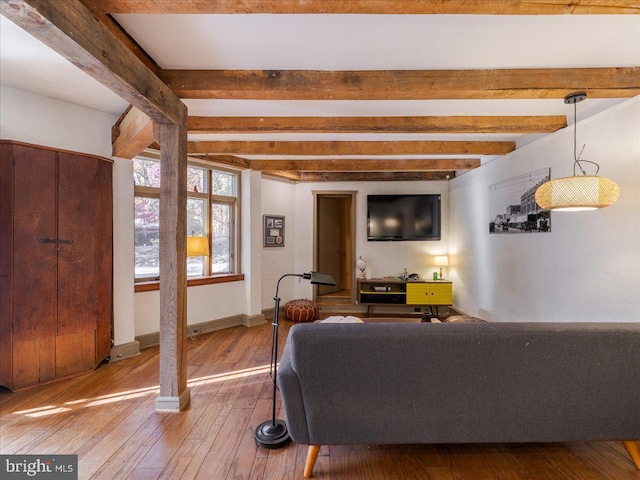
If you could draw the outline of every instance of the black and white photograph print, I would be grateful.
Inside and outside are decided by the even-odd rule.
[[[263,247],[284,247],[285,231],[285,217],[277,215],[263,215]]]
[[[489,190],[489,197],[491,218],[489,220],[489,233],[496,234],[530,233],[539,232],[550,232],[550,212],[539,207],[535,200],[535,193],[538,187],[550,180],[550,167],[531,172],[490,185]]]

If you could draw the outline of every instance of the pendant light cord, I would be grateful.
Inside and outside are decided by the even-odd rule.
[[[596,166],[596,171],[594,175],[597,175],[600,167],[596,162],[585,160],[579,160],[585,147],[584,144],[581,150],[580,155],[577,155],[577,102],[573,102],[574,108],[574,157],[573,176],[576,176],[576,164],[584,177],[587,174],[580,164],[582,162],[589,163]]]

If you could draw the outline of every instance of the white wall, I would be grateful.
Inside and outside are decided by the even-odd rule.
[[[111,158],[111,127],[117,120],[116,116],[95,110],[5,86],[0,86],[0,138],[14,140],[39,145],[102,156],[107,158]]]
[[[436,268],[432,266],[433,256],[447,253],[449,234],[449,199],[446,181],[421,181],[419,182],[348,182],[300,183],[295,186],[295,244],[294,271],[299,272],[309,271],[313,266],[313,191],[357,191],[356,200],[356,239],[355,258],[361,256],[367,260],[372,277],[379,277],[400,274],[405,267],[411,273],[417,273],[428,279]],[[366,199],[368,194],[400,194],[398,193],[421,194],[442,194],[442,225],[440,241],[367,242],[367,214]],[[312,288],[307,281],[295,285],[294,296],[298,298],[311,298]]]
[[[208,322],[242,314],[246,312],[244,295],[245,291],[244,282],[231,282],[218,284],[187,287],[187,324],[190,325]],[[135,336],[155,333],[159,332],[159,321],[160,313],[159,290],[147,292],[140,292],[135,294]]]
[[[578,123],[578,151],[586,143],[583,158],[597,161],[601,166],[600,175],[616,180],[621,190],[620,199],[612,206],[601,210],[585,212],[551,212],[551,233],[490,235],[488,225],[493,212],[489,211],[489,185],[538,169],[550,167],[552,178],[572,175],[573,159],[573,126],[566,128],[457,178],[450,182],[451,219],[449,252],[451,256],[450,276],[454,282],[454,304],[467,313],[494,321],[640,321],[640,96]]]
[[[114,345],[120,345],[135,341],[134,293],[134,217],[133,200],[134,196],[133,173],[133,163],[130,159],[114,158],[113,171],[113,233],[114,255],[113,262],[114,284]]]
[[[275,303],[273,299],[278,279],[283,275],[289,273],[302,273],[311,269],[310,267],[302,271],[295,270],[295,254],[296,238],[298,230],[296,226],[296,213],[298,209],[295,204],[294,199],[295,186],[292,182],[262,178],[261,214],[280,215],[285,215],[285,238],[284,247],[263,247],[262,236],[259,244],[261,252],[262,276],[261,303],[262,309],[273,308]],[[298,280],[292,278],[283,280],[280,285],[279,297],[283,299],[282,305],[293,298],[294,286]],[[262,235],[262,217],[260,234]]]
[[[261,314],[260,300],[261,282],[260,233],[261,229],[260,196],[261,185],[259,172],[244,170],[241,176],[241,270],[245,277],[245,281],[240,281],[188,287],[187,292],[187,325],[210,322],[240,315],[257,315]],[[137,336],[159,332],[159,290],[135,293],[135,335]],[[131,210],[133,210],[133,204],[131,199]],[[133,240],[130,247],[133,251]]]

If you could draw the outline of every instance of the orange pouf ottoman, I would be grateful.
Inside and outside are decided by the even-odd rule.
[[[295,299],[297,300],[292,300],[286,303],[284,307],[284,312],[287,319],[296,322],[311,322],[315,320],[319,309],[317,304],[307,299]]]

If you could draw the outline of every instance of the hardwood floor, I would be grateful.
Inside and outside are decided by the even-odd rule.
[[[307,448],[293,443],[278,451],[256,448],[253,438],[254,427],[270,417],[271,384],[267,373],[270,353],[271,325],[267,324],[253,328],[237,327],[189,339],[188,365],[191,406],[181,414],[155,412],[155,400],[158,393],[158,351],[156,347],[146,349],[137,357],[102,366],[92,373],[15,393],[0,393],[0,453],[5,454],[78,454],[80,479],[296,479],[302,477]],[[640,471],[636,470],[621,443],[615,442],[583,443],[466,445],[390,445],[322,446],[314,471],[314,479],[377,480],[616,480],[640,479]],[[283,344],[291,323],[283,319],[281,323],[281,339]]]

